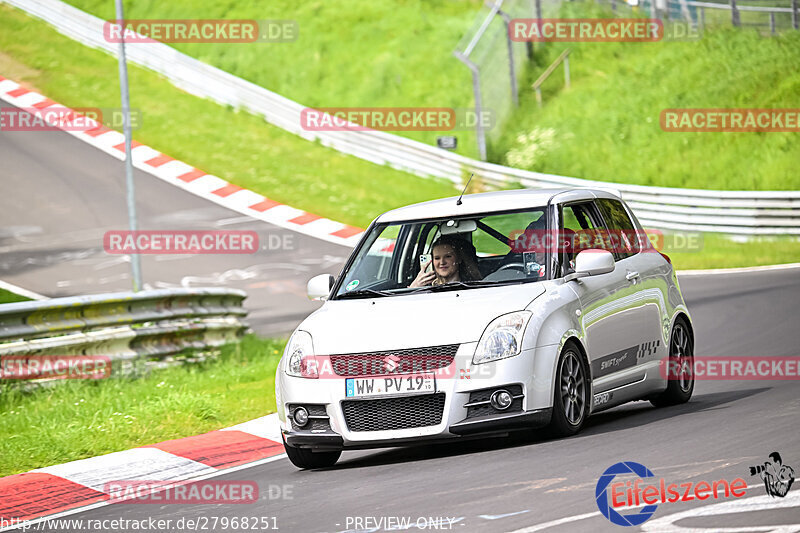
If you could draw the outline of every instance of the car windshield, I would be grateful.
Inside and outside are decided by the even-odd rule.
[[[466,216],[392,223],[375,224],[362,243],[337,286],[335,299],[385,297],[415,293],[474,288],[506,284],[535,282],[546,279],[550,254],[545,248],[543,237],[546,233],[546,207],[539,207],[515,212],[476,214]]]

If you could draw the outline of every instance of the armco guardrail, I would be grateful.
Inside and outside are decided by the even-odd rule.
[[[128,373],[136,366],[163,366],[171,356],[188,348],[200,350],[236,341],[247,328],[241,319],[248,313],[241,305],[247,294],[241,290],[217,288],[195,289],[169,289],[135,292],[126,292],[54,299],[0,305],[0,356],[81,355],[101,355],[110,357],[114,373]]]
[[[384,164],[422,176],[444,177],[460,184],[470,172],[496,187],[520,186],[535,188],[550,186],[597,187],[613,188],[623,195],[644,225],[652,228],[717,232],[743,236],[766,235],[800,235],[800,191],[724,191],[651,187],[587,180],[532,172],[478,161],[398,136],[378,131],[347,131],[316,132],[302,130],[300,116],[304,106],[261,87],[197,60],[161,43],[126,45],[128,60],[161,74],[183,90],[219,103],[245,109],[264,118],[272,124],[310,140],[316,140],[339,151],[379,164]],[[116,54],[118,45],[105,41],[102,30],[104,21],[57,0],[1,0],[51,24],[62,33],[87,45]]]

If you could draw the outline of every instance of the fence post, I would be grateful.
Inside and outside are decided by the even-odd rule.
[[[612,11],[616,14],[617,9],[617,5],[616,0],[611,0],[611,5]]]
[[[505,26],[505,35],[507,43],[508,58],[509,64],[509,70],[511,93],[512,99],[515,106],[519,106],[517,80],[516,78],[513,49],[513,43],[510,34],[510,28],[511,16],[498,9],[497,12],[501,17]]]
[[[794,29],[797,30],[799,29],[798,24],[798,0],[792,0],[792,14],[791,12],[792,20],[792,24]]]
[[[701,6],[700,9],[700,24],[701,30],[704,30],[705,26],[705,8]]]
[[[775,19],[775,15],[774,11],[769,13],[770,19],[770,30],[773,35],[776,33]]]
[[[730,0],[731,17],[732,25],[736,27],[740,26],[740,21],[739,12],[736,4],[736,0]]]
[[[480,73],[476,65],[472,72],[474,97],[475,99],[475,109],[478,119],[476,122],[476,133],[479,151],[479,156],[482,161],[486,161],[487,157],[485,134],[480,116],[482,118],[482,99],[480,85]]]

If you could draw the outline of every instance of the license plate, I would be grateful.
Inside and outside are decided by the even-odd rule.
[[[346,397],[358,397],[373,396],[390,394],[401,394],[425,392],[435,392],[435,380],[433,374],[418,374],[412,375],[369,378],[346,378]]]

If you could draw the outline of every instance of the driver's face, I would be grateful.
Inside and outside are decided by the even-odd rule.
[[[440,245],[433,248],[433,263],[436,273],[441,277],[448,278],[454,275],[458,270],[458,266],[456,260],[456,253],[452,246],[448,245]]]

